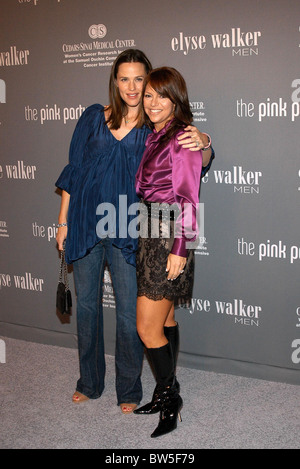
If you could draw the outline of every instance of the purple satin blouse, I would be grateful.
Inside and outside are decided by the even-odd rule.
[[[168,125],[158,132],[154,130],[146,139],[146,148],[136,175],[136,191],[138,196],[143,199],[150,202],[174,204],[180,205],[181,211],[181,215],[176,219],[177,228],[177,233],[181,233],[180,237],[175,238],[171,253],[187,258],[187,247],[186,243],[194,240],[198,234],[196,212],[199,201],[199,195],[202,165],[202,151],[193,152],[188,149],[184,148],[178,143],[177,138],[183,131],[179,130],[168,143],[160,144],[159,140],[162,134],[166,132]],[[187,210],[185,204],[190,204]],[[181,224],[178,232],[178,224]]]

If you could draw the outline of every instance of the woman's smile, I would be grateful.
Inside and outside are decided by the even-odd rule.
[[[168,98],[157,93],[150,85],[147,85],[145,90],[143,102],[144,106],[145,113],[147,114],[154,126],[157,131],[161,130],[166,124],[169,121],[174,117],[174,112],[175,106],[173,102]]]

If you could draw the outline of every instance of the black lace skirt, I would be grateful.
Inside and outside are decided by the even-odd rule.
[[[167,280],[167,271],[166,273],[167,260],[172,248],[174,240],[174,220],[164,216],[150,217],[150,205],[147,203],[148,213],[140,214],[140,236],[138,242],[138,250],[136,258],[137,279],[138,287],[138,296],[145,296],[150,299],[155,300],[160,300],[164,298],[188,304],[192,294],[194,274],[194,253],[191,249],[188,252],[187,262],[183,273],[178,276],[175,280]]]

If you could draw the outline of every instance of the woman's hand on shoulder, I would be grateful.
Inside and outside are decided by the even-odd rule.
[[[184,133],[179,136],[178,137],[178,142],[183,148],[187,148],[191,151],[198,151],[207,146],[208,144],[208,138],[206,134],[200,132],[195,126],[190,125],[184,128]]]

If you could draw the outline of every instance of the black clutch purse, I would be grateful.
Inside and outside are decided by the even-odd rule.
[[[61,253],[61,259],[60,268],[59,279],[56,296],[56,308],[62,315],[67,314],[71,314],[72,302],[72,298],[70,288],[69,290],[67,265],[65,261],[65,248]]]

